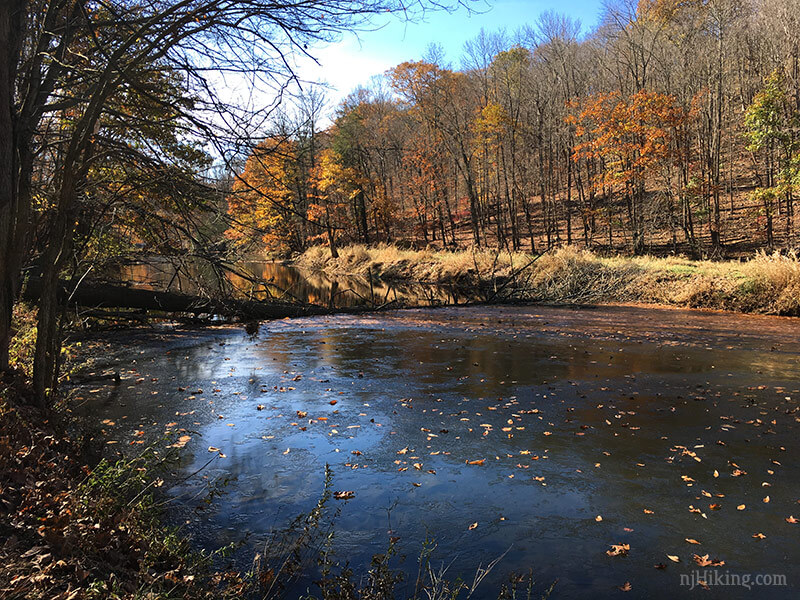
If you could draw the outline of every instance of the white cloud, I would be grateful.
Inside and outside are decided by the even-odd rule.
[[[325,82],[330,86],[328,94],[331,104],[334,106],[358,86],[368,83],[371,77],[382,74],[402,60],[369,51],[366,45],[360,46],[356,40],[344,40],[344,41],[314,50],[313,53],[319,65],[307,57],[297,61],[297,73],[299,78],[306,82]]]

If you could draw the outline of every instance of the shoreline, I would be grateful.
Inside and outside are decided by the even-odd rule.
[[[85,455],[77,439],[70,439],[62,422],[55,414],[41,415],[19,403],[26,391],[25,385],[15,390],[19,397],[0,404],[0,431],[9,436],[12,446],[20,450],[31,437],[43,451],[41,457],[69,465],[53,474],[38,460],[26,463],[29,477],[22,486],[11,481],[13,487],[21,488],[26,498],[33,500],[39,489],[35,483],[49,478],[47,492],[59,498],[58,507],[65,515],[69,510],[73,516],[65,521],[53,520],[50,501],[36,501],[14,544],[4,549],[5,573],[11,594],[27,589],[43,597],[66,598],[77,589],[91,597],[92,590],[102,594],[113,592],[100,583],[113,574],[121,597],[132,597],[143,591],[159,595],[162,584],[180,588],[185,597],[214,598],[234,597],[253,583],[240,573],[234,577],[217,572],[208,561],[209,555],[198,551],[178,531],[165,524],[159,510],[153,510],[159,499],[146,491],[163,475],[149,459],[136,465],[147,469],[147,476],[131,478],[127,474],[137,471],[129,459],[118,463],[100,462]],[[681,306],[623,302],[579,305],[548,305],[553,308],[584,309],[624,308],[688,310]],[[121,551],[118,560],[136,567],[104,566],[101,557],[110,547],[116,551],[134,547],[143,548],[143,553]],[[47,528],[41,534],[33,531],[33,520],[46,518]],[[697,313],[730,315],[730,311],[702,307]],[[167,564],[154,572],[146,567],[155,559]],[[103,506],[103,517],[89,513],[89,506]],[[543,303],[520,302],[518,306],[549,306]],[[232,324],[201,330],[231,330]],[[66,552],[62,540],[72,540],[70,550]],[[781,331],[781,324],[772,322],[772,331]],[[130,500],[139,497],[143,502],[130,506]],[[58,567],[52,556],[69,565]],[[510,303],[496,303],[498,307],[513,308]],[[493,306],[483,304],[488,314]],[[91,438],[91,429],[82,432]],[[180,347],[186,341],[181,334]],[[762,332],[768,329],[759,327],[755,330]],[[92,505],[86,500],[91,493]],[[13,474],[15,467],[6,471]]]
[[[411,251],[381,244],[369,247],[360,245],[341,247],[338,259],[331,259],[327,247],[314,246],[290,263],[295,267],[334,276],[370,277],[389,283],[448,285],[475,292],[482,300],[500,304],[522,303],[564,305],[601,305],[628,304],[713,310],[740,313],[800,317],[800,261],[795,255],[757,254],[748,261],[697,261],[679,257],[603,257],[588,251],[567,247],[537,257],[521,253],[498,252],[493,250],[433,251]]]

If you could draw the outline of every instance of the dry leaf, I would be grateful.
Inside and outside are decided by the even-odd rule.
[[[606,551],[607,556],[623,556],[627,555],[630,549],[630,544],[612,544],[611,549]]]
[[[715,559],[710,559],[708,554],[700,556],[694,553],[692,557],[699,567],[716,566],[723,566],[726,562],[721,560]]]
[[[191,436],[187,435],[179,436],[178,441],[177,441],[171,445],[170,446],[170,447],[177,448],[182,448],[191,440]]]

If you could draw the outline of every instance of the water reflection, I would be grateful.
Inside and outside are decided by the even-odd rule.
[[[166,291],[175,291],[191,294],[201,293],[213,295],[221,291],[232,292],[239,298],[262,300],[274,299],[288,301],[295,301],[332,307],[349,307],[367,305],[384,305],[391,302],[406,306],[427,306],[459,304],[475,298],[453,286],[441,286],[421,284],[398,284],[362,277],[330,277],[321,272],[304,271],[290,265],[268,261],[250,261],[239,264],[219,277],[207,266],[179,267],[165,261],[143,264],[123,265],[114,275],[122,281],[130,282],[133,286]]]
[[[512,547],[477,597],[494,597],[509,571],[532,568],[541,589],[558,578],[558,597],[611,597],[628,580],[639,597],[680,598],[679,575],[693,570],[692,553],[721,558],[734,573],[787,573],[792,588],[759,588],[759,598],[781,598],[797,591],[794,567],[800,557],[800,540],[783,518],[798,511],[800,467],[794,462],[800,382],[800,324],[792,320],[624,307],[590,310],[497,307],[405,311],[361,318],[343,316],[267,322],[254,341],[235,329],[161,333],[159,339],[133,338],[119,358],[127,380],[111,399],[87,389],[81,394],[93,419],[112,419],[107,436],[123,445],[137,440],[136,429],[157,435],[171,422],[198,433],[186,448],[188,474],[207,462],[211,445],[226,453],[202,474],[232,481],[211,510],[199,500],[196,480],[174,490],[173,518],[185,524],[200,544],[210,548],[246,539],[238,557],[245,568],[266,533],[314,506],[322,490],[325,463],[332,465],[336,490],[355,490],[356,497],[341,506],[333,545],[339,557],[363,573],[373,553],[384,551],[390,535],[399,536],[400,564],[412,582],[422,541],[431,534],[452,575],[467,575]],[[630,543],[629,557],[607,557],[609,544]],[[753,592],[725,589],[725,597],[744,597]],[[732,463],[749,474],[734,478]],[[686,537],[701,541],[699,548],[686,543]],[[655,563],[670,563],[664,571],[652,568]],[[681,563],[668,562],[667,554],[679,556]]]

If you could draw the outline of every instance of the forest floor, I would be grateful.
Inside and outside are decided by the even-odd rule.
[[[20,377],[0,382],[0,540],[0,599],[23,599],[76,600],[95,598],[223,598],[237,596],[243,582],[236,575],[213,572],[211,556],[197,553],[177,530],[163,525],[154,489],[164,482],[158,473],[169,457],[151,449],[130,460],[103,461],[87,435],[72,431],[64,414],[34,410],[26,400],[30,390]]]
[[[336,276],[355,275],[377,278],[389,282],[420,282],[454,285],[481,290],[483,298],[496,302],[530,302],[562,304],[642,303],[800,317],[800,259],[794,254],[778,255],[757,254],[745,261],[699,261],[678,257],[667,258],[618,256],[608,257],[572,247],[560,248],[539,256],[488,249],[472,249],[456,251],[403,250],[391,245],[380,244],[374,246],[354,245],[339,249],[337,259],[331,258],[328,248],[323,246],[312,247],[294,261],[295,266]]]

